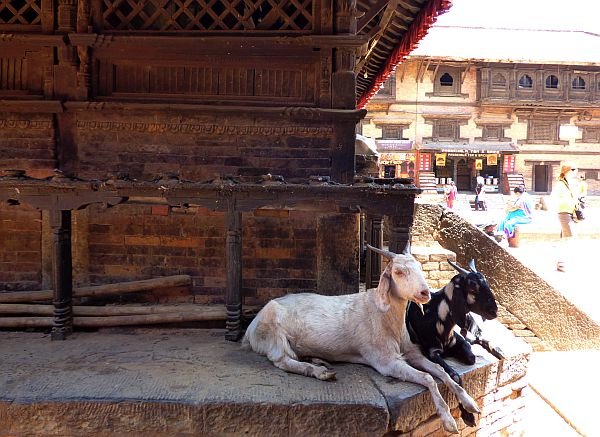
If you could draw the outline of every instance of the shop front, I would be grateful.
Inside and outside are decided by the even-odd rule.
[[[376,140],[376,144],[379,155],[379,176],[386,178],[415,178],[417,170],[416,167],[417,154],[413,149],[413,142],[409,140]]]
[[[418,159],[420,171],[429,171],[434,174],[436,187],[439,191],[453,180],[459,191],[474,191],[478,181],[483,182],[485,192],[503,192],[502,185],[505,174],[514,172],[514,155],[517,151],[516,147],[511,144],[504,144],[491,146],[486,144],[429,144],[422,145],[419,150]],[[429,169],[425,168],[429,162]]]

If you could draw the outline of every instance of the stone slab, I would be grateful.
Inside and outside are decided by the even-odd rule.
[[[2,365],[0,369],[0,434],[101,435],[109,430],[119,433],[199,435],[381,435],[387,430],[389,420],[386,402],[370,379],[374,371],[363,366],[336,364],[337,381],[328,383],[280,371],[258,354],[241,350],[239,344],[225,341],[223,330],[140,330],[132,329],[89,333],[75,333],[64,342],[51,342],[47,335],[3,332],[0,336],[2,347]]]

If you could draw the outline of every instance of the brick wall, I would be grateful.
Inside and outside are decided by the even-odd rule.
[[[87,222],[89,251],[89,282],[94,284],[141,279],[167,275],[186,274],[191,275],[193,280],[192,290],[186,294],[172,291],[168,301],[192,301],[198,303],[222,303],[226,286],[226,233],[223,214],[202,208],[194,208],[185,213],[175,213],[165,206],[120,205],[107,210],[91,206]],[[246,305],[263,304],[270,299],[291,292],[317,289],[316,242],[317,217],[313,214],[282,210],[259,210],[243,215],[242,259],[243,277],[242,287]]]
[[[458,272],[446,261],[449,259],[456,263],[456,254],[444,248],[438,244],[431,244],[426,246],[416,245],[411,248],[413,256],[422,264],[423,271],[428,284],[432,289],[436,290],[446,285]]]
[[[251,120],[224,116],[218,119],[213,116],[191,117],[148,116],[143,114],[130,113],[124,118],[122,114],[80,113],[77,118],[77,127],[74,139],[77,145],[79,164],[79,176],[85,178],[104,178],[109,173],[128,173],[132,178],[149,179],[166,172],[175,172],[187,180],[202,181],[211,179],[218,175],[231,174],[237,176],[258,176],[269,173],[283,175],[286,179],[301,178],[305,180],[311,175],[329,175],[331,171],[331,146],[336,143],[335,133],[331,124],[300,124],[283,120],[263,120],[258,124]]]
[[[0,290],[33,290],[40,289],[42,280],[41,258],[42,248],[42,217],[40,211],[26,206],[9,206],[0,204]]]
[[[22,169],[27,170],[29,175],[35,177],[47,177],[55,167],[54,144],[55,131],[52,114],[30,114],[4,113],[0,112],[0,170],[11,169]]]

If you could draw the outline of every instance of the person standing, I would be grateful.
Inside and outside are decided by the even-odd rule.
[[[480,210],[485,211],[487,210],[487,206],[485,202],[485,192],[483,184],[478,183],[475,190],[476,195],[475,198],[475,210],[478,211]]]
[[[447,186],[446,198],[447,206],[451,209],[453,208],[454,202],[457,196],[457,189],[455,185],[454,181],[450,181],[448,188]]]
[[[558,180],[552,192],[552,197],[556,206],[558,216],[558,220],[561,228],[560,241],[556,269],[561,272],[565,272],[567,268],[566,264],[565,257],[572,256],[572,243],[574,235],[573,228],[575,211],[578,200],[577,183],[578,179],[577,172],[577,167],[571,164],[562,164]]]

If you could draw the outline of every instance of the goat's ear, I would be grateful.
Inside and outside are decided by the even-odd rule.
[[[375,302],[377,307],[380,311],[384,313],[388,311],[390,307],[391,268],[391,263],[389,263],[385,270],[382,273],[380,277],[378,286],[375,293]]]
[[[405,255],[411,255],[411,243],[409,239],[406,244],[404,248],[401,253]]]

